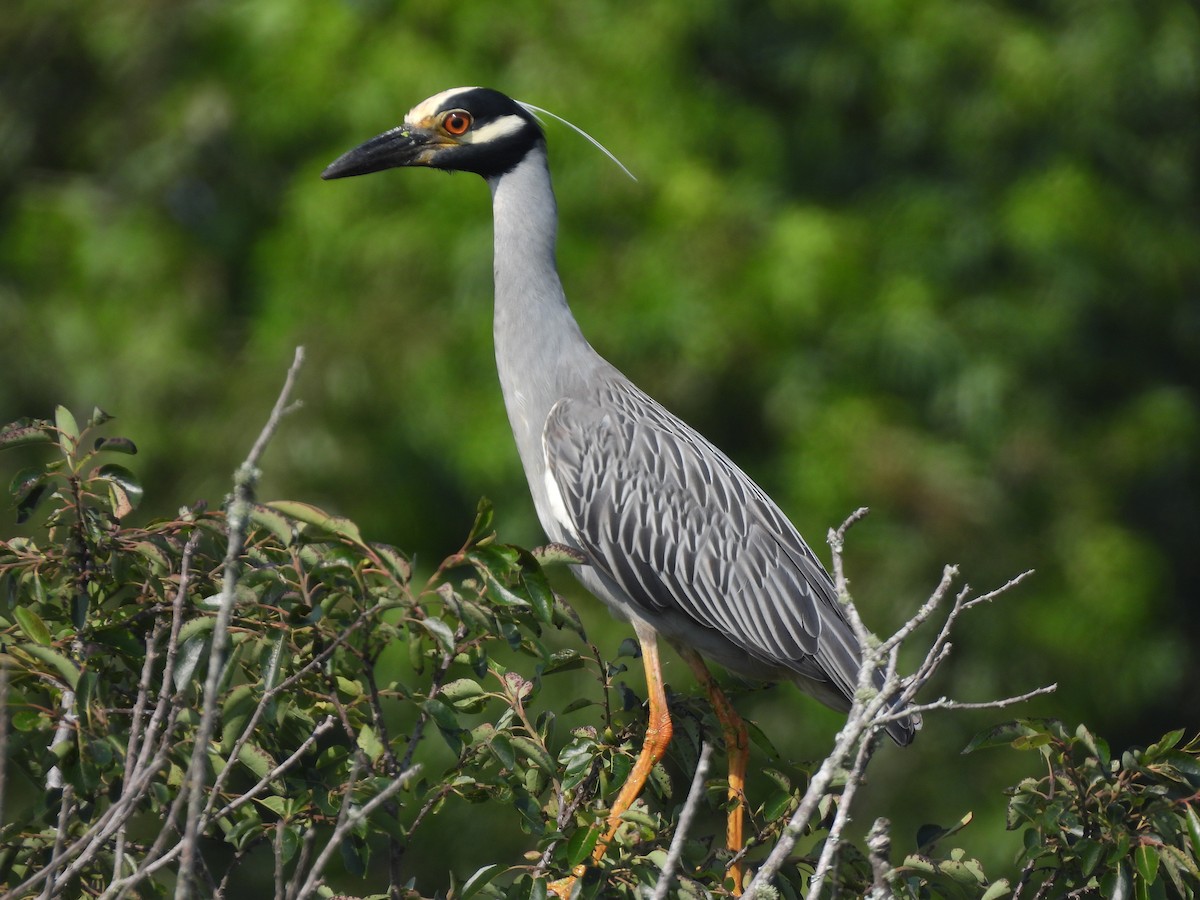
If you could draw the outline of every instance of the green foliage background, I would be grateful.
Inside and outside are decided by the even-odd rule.
[[[389,2],[15,0],[0,20],[0,421],[97,404],[121,416],[121,431],[145,450],[135,465],[147,486],[146,516],[206,497],[218,504],[277,389],[295,344],[307,345],[303,411],[272,448],[262,495],[304,499],[355,519],[367,534],[436,561],[458,545],[482,493],[496,501],[503,540],[530,545],[541,540],[505,422],[490,351],[490,224],[486,189],[475,179],[404,171],[328,185],[317,175],[336,154],[395,124],[413,103],[449,86],[485,83],[569,117],[605,142],[641,179],[634,184],[565,128],[549,127],[562,222],[559,263],[578,318],[594,344],[650,392],[705,431],[767,487],[815,545],[857,505],[873,512],[851,535],[848,565],[866,618],[881,631],[905,619],[951,561],[983,588],[1032,566],[1038,575],[1014,597],[965,621],[943,690],[977,700],[1058,680],[1060,693],[1021,712],[1085,720],[1117,747],[1200,726],[1200,512],[1200,187],[1200,14],[1189,0],[993,3],[958,0],[843,2]],[[915,747],[880,758],[870,802],[903,824],[957,820],[967,808],[998,819],[1003,802],[989,755],[956,756],[986,716],[931,719]],[[837,719],[785,688],[738,700],[787,754],[821,756]],[[581,603],[591,637],[611,653],[625,632],[587,601]],[[674,662],[668,676],[684,689],[691,681]]]

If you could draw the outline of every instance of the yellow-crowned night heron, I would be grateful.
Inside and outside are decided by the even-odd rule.
[[[556,210],[543,132],[531,108],[487,88],[460,88],[439,93],[414,107],[399,125],[340,157],[322,173],[326,179],[360,175],[395,167],[419,166],[479,173],[491,187],[494,214],[495,350],[504,400],[539,519],[550,539],[575,548],[588,560],[575,573],[616,615],[631,622],[642,648],[649,693],[649,725],[640,757],[610,811],[607,834],[596,844],[595,859],[600,857],[672,736],[655,641],[660,634],[676,647],[705,686],[724,728],[730,767],[729,792],[734,801],[727,834],[732,850],[742,845],[742,790],[748,749],[745,726],[716,686],[700,655],[751,679],[789,680],[832,708],[847,710],[855,688],[861,652],[825,569],[776,504],[722,452],[630,382],[589,345],[568,308],[555,261]],[[899,745],[911,742],[916,724],[908,718],[888,725],[888,733]],[[735,890],[740,889],[741,871],[732,869]]]

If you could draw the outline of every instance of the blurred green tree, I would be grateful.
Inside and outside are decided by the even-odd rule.
[[[1147,743],[1170,727],[1200,727],[1200,555],[1200,187],[1200,16],[1193,2],[783,2],[507,3],[351,3],[15,0],[0,23],[0,420],[63,404],[121,410],[123,430],[149,451],[140,466],[153,505],[205,497],[216,503],[294,345],[307,344],[306,427],[281,448],[262,491],[312,500],[433,561],[457,544],[481,493],[495,499],[512,542],[540,540],[501,407],[490,356],[490,237],[485,190],[473,180],[413,173],[332,190],[316,177],[334,155],[397,121],[419,98],[460,83],[486,83],[566,115],[606,142],[642,179],[634,185],[565,129],[549,135],[562,215],[560,264],[583,329],[631,377],[699,427],[764,483],[814,542],[857,505],[874,509],[850,553],[857,597],[878,628],[904,620],[949,560],[984,587],[1032,566],[1039,574],[1010,605],[964,634],[944,688],[959,697],[1000,695],[1056,679],[1061,693],[1029,711],[1086,720],[1118,743]],[[1002,812],[965,782],[949,793],[932,781],[984,720],[932,721],[913,750],[881,757],[871,798],[905,826]],[[740,699],[792,755],[821,756],[837,719],[777,689]],[[623,633],[598,612],[586,620],[592,639],[615,647]]]

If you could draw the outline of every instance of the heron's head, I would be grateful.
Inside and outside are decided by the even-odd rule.
[[[523,105],[494,90],[477,87],[464,87],[441,92],[415,106],[406,116],[403,123],[344,154],[328,166],[321,178],[330,179],[361,175],[396,167],[421,166],[453,171],[473,172],[487,178],[503,175],[517,165],[533,147],[544,141],[542,129],[531,111]]]

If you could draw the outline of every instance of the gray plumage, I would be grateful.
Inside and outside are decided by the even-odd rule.
[[[496,92],[470,87],[440,94],[415,107],[403,125],[333,162],[324,177],[361,174],[396,165],[421,165],[478,172],[488,181],[493,195],[495,290],[494,336],[499,376],[511,425],[541,524],[551,539],[579,549],[589,562],[576,573],[585,586],[622,618],[644,623],[676,645],[690,647],[732,671],[754,679],[789,680],[836,710],[848,709],[858,676],[859,648],[824,567],[775,503],[714,445],[635,386],[588,345],[567,305],[555,262],[556,210],[542,131],[528,109]],[[466,112],[473,132],[445,134],[445,116]],[[888,732],[901,745],[911,741],[916,723],[904,720],[889,725]]]

